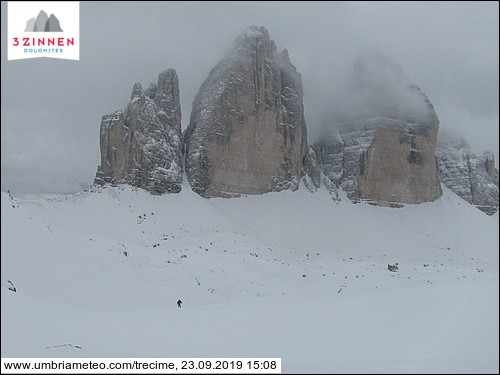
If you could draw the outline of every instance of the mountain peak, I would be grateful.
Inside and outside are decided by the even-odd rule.
[[[249,26],[246,30],[241,33],[234,43],[233,52],[239,58],[245,57],[266,58],[270,59],[275,57],[276,51],[276,46],[273,40],[271,40],[267,28],[260,26]]]
[[[247,29],[242,32],[241,37],[252,39],[264,39],[269,40],[269,33],[267,29],[263,26],[249,25]]]
[[[162,194],[168,192],[177,192],[181,191],[182,175],[181,165],[182,153],[179,95],[178,80],[174,69],[160,73],[157,84],[144,91],[140,83],[135,83],[133,87],[130,101],[123,112],[119,111],[102,117],[100,135],[101,163],[96,174],[95,183],[99,185],[110,184],[127,184],[140,187],[154,194]]]
[[[219,196],[232,196],[242,194],[260,194],[288,189],[297,190],[302,171],[302,161],[307,151],[306,126],[304,118],[302,84],[301,76],[288,61],[279,61],[274,43],[264,27],[250,26],[236,39],[230,56],[222,60],[214,67],[201,87],[195,99],[190,123],[184,135],[186,150],[185,170],[192,188],[199,194],[206,197]]]

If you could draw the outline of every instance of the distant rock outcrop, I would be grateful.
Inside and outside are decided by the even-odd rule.
[[[142,188],[154,194],[161,194],[167,192],[177,192],[181,191],[182,175],[182,157],[181,116],[178,78],[174,69],[170,69],[159,74],[158,84],[152,84],[150,88],[144,91],[140,83],[136,83],[133,88],[130,102],[124,112],[119,111],[103,116],[101,123],[100,138],[101,162],[95,180],[95,184],[127,184]]]
[[[366,201],[380,205],[395,206],[406,203],[419,203],[433,201],[442,195],[434,156],[439,122],[433,106],[418,87],[405,81],[400,67],[377,55],[373,60],[358,60],[355,66],[352,84],[345,89],[331,116],[331,124],[322,137],[314,146],[323,175],[323,181],[335,200],[339,199],[339,187],[345,191],[349,199],[355,202]]]
[[[321,171],[318,162],[316,153],[312,147],[309,147],[303,163],[303,181],[306,187],[309,191],[314,192],[320,187],[321,181]]]
[[[337,98],[321,138],[311,148],[307,144],[307,133],[304,115],[301,75],[291,63],[286,49],[279,54],[265,27],[251,26],[237,38],[230,53],[213,68],[195,97],[189,125],[182,136],[178,78],[173,68],[161,73],[157,82],[144,91],[140,83],[134,84],[130,101],[124,110],[103,116],[100,131],[101,162],[96,175],[95,184],[127,184],[142,188],[154,194],[181,191],[183,165],[192,189],[203,197],[230,197],[246,194],[261,194],[289,189],[296,190],[301,179],[308,190],[315,192],[323,182],[335,201],[339,201],[341,189],[352,202],[366,201],[373,204],[396,207],[408,203],[432,202],[442,195],[440,181],[457,194],[488,214],[496,213],[499,203],[498,174],[492,152],[477,158],[461,137],[442,137],[436,152],[439,121],[433,106],[421,89],[404,78],[400,67],[380,56],[356,62],[352,81]],[[46,14],[42,11],[37,18],[28,21],[27,26],[44,21]]]
[[[214,67],[195,98],[189,125],[185,133],[185,168],[187,176],[193,190],[204,197],[228,197],[243,194],[259,194],[287,189],[297,189],[302,172],[302,164],[307,151],[307,138],[302,99],[302,85],[301,76],[290,62],[287,51],[277,54],[275,45],[265,28],[252,26],[247,29],[235,42],[231,53]]]
[[[493,153],[489,152],[485,152],[480,158],[472,152],[466,140],[457,133],[448,131],[439,133],[436,155],[438,163],[440,178],[443,184],[462,198],[475,206],[487,214],[492,215],[498,211],[499,199],[498,170],[495,169],[495,162]]]

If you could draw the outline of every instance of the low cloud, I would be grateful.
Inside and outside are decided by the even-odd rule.
[[[304,107],[310,144],[321,135],[322,125],[341,113],[356,114],[389,103],[399,108],[418,107],[418,100],[404,89],[407,82],[418,85],[434,105],[442,126],[454,126],[467,138],[475,152],[480,153],[487,148],[493,149],[498,160],[499,46],[498,2],[404,3],[330,2],[80,2],[81,60],[77,61],[42,59],[7,61],[6,44],[1,45],[2,83],[2,189],[44,191],[65,190],[71,193],[91,184],[99,161],[99,129],[101,116],[122,108],[127,104],[133,84],[140,81],[146,88],[164,69],[175,68],[179,77],[183,130],[188,126],[193,99],[212,68],[221,60],[239,34],[249,25],[266,26],[279,51],[287,47],[291,61],[302,75],[304,91]],[[402,66],[403,76],[391,62],[382,68],[376,64],[368,66],[367,78],[378,91],[375,97],[368,92],[359,98],[348,95],[355,60],[373,50]],[[1,2],[2,34],[7,35],[7,2]]]

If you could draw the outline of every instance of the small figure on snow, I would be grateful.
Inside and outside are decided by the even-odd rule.
[[[182,301],[179,299],[177,302],[178,309],[179,308],[183,307],[182,306]]]

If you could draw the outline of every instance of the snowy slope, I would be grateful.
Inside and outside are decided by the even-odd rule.
[[[203,199],[185,187],[180,194],[157,196],[127,187],[115,187],[50,199],[24,200],[2,193],[2,290],[2,357],[282,357],[282,372],[338,373],[353,372],[499,372],[499,332],[498,215],[487,216],[446,189],[439,201],[396,209],[349,203],[346,199],[336,205],[325,189],[311,195],[306,189],[231,199]],[[389,272],[386,265],[398,262],[399,272]],[[181,297],[185,304],[178,310],[175,301]]]

